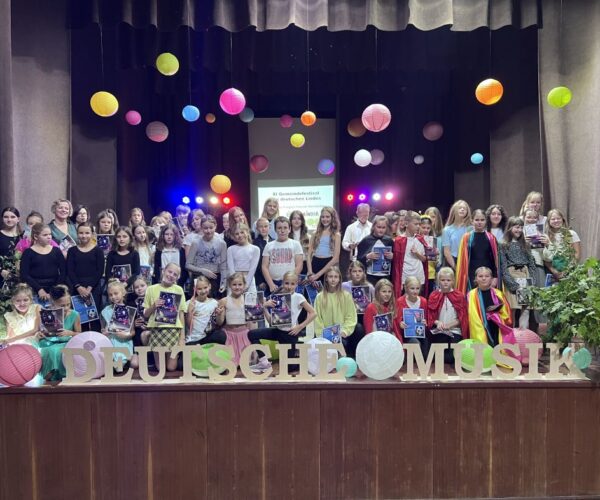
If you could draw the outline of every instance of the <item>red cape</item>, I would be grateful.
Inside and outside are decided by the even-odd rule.
[[[403,285],[402,280],[403,266],[407,243],[407,236],[399,236],[394,240],[393,255],[394,253],[393,262],[393,281],[395,296],[398,299],[402,294],[402,289]],[[428,289],[428,261],[422,262],[423,266],[425,280],[424,287],[425,285],[424,294],[427,297]],[[416,235],[416,239],[426,248],[431,248],[426,242],[422,235]]]
[[[403,321],[403,314],[402,310],[410,308],[406,300],[406,295],[402,295],[396,302],[396,318],[394,319],[395,325],[394,332],[401,342],[405,343],[406,341],[404,337],[404,331],[399,324]],[[419,308],[423,309],[424,314],[426,323],[429,324],[428,319],[428,300],[421,296],[419,298],[420,301]]]
[[[468,309],[466,298],[459,290],[453,290],[449,293],[445,294],[438,290],[432,292],[428,299],[428,324],[429,328],[433,328],[433,322],[439,318],[440,311],[446,296],[450,301],[455,310],[460,323],[462,337],[465,339],[469,338],[469,332]]]

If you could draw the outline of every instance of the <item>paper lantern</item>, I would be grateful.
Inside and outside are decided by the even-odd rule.
[[[146,134],[149,139],[155,142],[162,142],[166,140],[169,134],[168,128],[163,122],[157,121],[153,121],[148,124],[146,128]]]
[[[208,372],[209,367],[217,368],[218,366],[209,361],[208,354],[211,349],[218,344],[210,343],[202,345],[203,356],[199,356],[194,350],[191,355],[192,373],[197,376],[206,378],[210,376]],[[231,360],[231,355],[226,349],[220,349],[215,352],[217,357],[224,360]],[[219,367],[216,373],[222,373],[227,369],[223,367]]]
[[[592,356],[590,352],[587,348],[583,347],[573,352],[572,355],[573,362],[580,370],[584,370],[588,368],[592,361]],[[564,349],[562,355],[565,359],[569,356],[573,350],[573,348],[569,346]]]
[[[361,118],[354,118],[348,123],[347,128],[348,133],[353,137],[357,138],[362,136],[366,133],[366,129],[362,122]]]
[[[416,155],[413,160],[415,164],[420,165],[424,163],[424,156],[422,155]]]
[[[425,124],[423,128],[423,135],[427,140],[431,141],[435,141],[441,138],[443,134],[443,127],[439,122],[432,121]]]
[[[335,165],[333,161],[329,159],[323,159],[319,161],[318,166],[317,168],[320,174],[325,175],[330,175],[334,172],[335,168]]]
[[[229,88],[221,93],[219,101],[221,107],[224,112],[231,115],[236,115],[240,113],[244,108],[246,104],[246,99],[242,92],[237,89],[233,88]]]
[[[374,149],[370,151],[371,157],[371,162],[369,162],[373,165],[379,165],[384,162],[385,157],[384,152],[378,149]]]
[[[313,375],[318,375],[320,371],[319,358],[319,352],[316,346],[318,344],[332,344],[332,342],[321,337],[312,338],[308,343],[309,347],[308,352],[308,371]],[[331,372],[336,366],[339,354],[337,350],[333,349],[327,349],[327,373]]]
[[[547,96],[547,102],[552,106],[557,108],[561,108],[569,104],[572,98],[572,92],[568,87],[560,86],[551,89]]]
[[[216,116],[212,113],[207,113],[205,116],[205,121],[210,124],[214,123],[216,120]]]
[[[362,112],[362,123],[367,130],[374,132],[380,132],[386,129],[389,125],[391,121],[391,112],[384,104],[371,104]]]
[[[24,344],[11,344],[7,347],[0,350],[0,384],[8,386],[21,386],[34,379],[41,368],[42,364],[41,356],[36,348],[31,345],[22,343]]]
[[[305,111],[301,116],[301,123],[306,126],[308,127],[314,125],[316,122],[317,118],[314,112],[310,111]]]
[[[363,373],[370,378],[377,380],[383,380],[394,376],[403,365],[405,354],[401,343],[394,335],[387,332],[377,331],[365,336],[358,344],[356,352],[356,359],[358,366]]]
[[[108,117],[112,116],[117,113],[119,106],[118,101],[114,95],[108,92],[104,91],[98,91],[92,95],[90,101],[90,105],[93,111],[98,115],[102,117]]]
[[[304,134],[296,133],[290,137],[290,142],[293,147],[297,148],[301,148],[305,143],[305,137],[302,135]]]
[[[277,340],[261,339],[260,340],[260,344],[264,346],[268,346],[270,351],[270,357],[271,361],[275,361],[279,359],[279,351],[277,348],[277,346],[279,342]]]
[[[503,94],[503,88],[502,84],[498,81],[494,79],[486,79],[478,84],[476,88],[475,95],[477,100],[481,103],[485,105],[492,105],[498,102],[502,98]]]
[[[458,343],[465,346],[461,353],[461,366],[468,371],[472,371],[475,366],[475,350],[472,346],[476,343],[480,343],[472,339],[464,339]],[[482,373],[490,371],[495,362],[492,355],[493,353],[493,347],[486,344],[481,344],[485,346],[483,352],[483,366]]]
[[[471,163],[477,165],[482,163],[484,159],[484,156],[480,153],[475,153],[473,154],[472,154],[470,159]]]
[[[239,116],[241,121],[245,123],[249,123],[253,121],[255,114],[254,116],[254,111],[250,108],[249,107],[245,107],[242,111]]]
[[[192,105],[187,105],[183,108],[182,113],[182,115],[185,120],[189,122],[193,122],[198,120],[200,116],[200,111],[196,106]]]
[[[112,360],[105,364],[105,357],[101,350],[103,348],[109,348],[113,347],[112,343],[109,338],[99,332],[87,331],[74,336],[66,343],[65,348],[77,348],[84,349],[90,353],[95,362],[96,369],[92,378],[99,378],[104,375],[106,364],[112,370],[111,364]],[[87,371],[87,361],[83,356],[73,355],[73,362],[74,372],[76,376],[82,376]],[[63,364],[65,355],[63,351]]]
[[[228,192],[231,188],[231,180],[227,176],[220,174],[213,176],[210,182],[210,186],[213,192],[220,194],[224,194]]]
[[[513,330],[516,341],[516,343],[519,347],[520,351],[520,355],[514,357],[520,361],[522,365],[527,366],[529,365],[529,351],[526,346],[526,344],[531,343],[542,343],[540,337],[534,332],[530,330],[526,329],[515,329]],[[542,353],[542,348],[540,347],[538,351],[538,360]],[[508,351],[509,354],[512,355],[512,351]]]
[[[293,119],[290,115],[286,114],[285,114],[280,117],[280,124],[282,128],[289,128],[291,127],[293,123]]]
[[[168,52],[166,52],[159,55],[156,60],[156,67],[158,71],[162,74],[166,76],[171,76],[176,74],[179,69],[179,62],[176,56]]]
[[[361,167],[365,167],[369,165],[370,164],[372,159],[371,154],[368,150],[362,149],[356,152],[354,156],[354,160],[355,164]]]
[[[137,111],[133,110],[129,110],[125,115],[125,119],[128,124],[131,125],[135,126],[141,123],[142,119],[141,114]]]
[[[253,172],[257,173],[261,173],[265,172],[268,168],[269,164],[268,158],[263,155],[253,155],[250,160],[250,167]]]
[[[356,373],[357,369],[357,364],[355,360],[349,357],[343,357],[339,358],[336,364],[336,371],[341,372],[345,370],[345,378],[349,378],[353,377]]]

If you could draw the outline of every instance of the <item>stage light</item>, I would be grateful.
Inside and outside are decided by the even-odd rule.
[[[201,204],[205,202],[204,201],[203,197],[199,196],[198,195],[195,199],[195,201],[197,204]]]
[[[392,192],[387,192],[385,195],[385,200],[390,201],[394,198],[394,196]]]
[[[352,202],[354,199],[354,195],[350,193],[346,197],[346,199],[348,202]]]
[[[228,205],[231,204],[231,198],[226,196],[226,197],[222,198],[224,199],[222,200],[224,205]]]
[[[366,194],[362,193],[358,196],[359,201],[362,201],[366,200]]]
[[[209,200],[210,203],[214,205],[216,205],[218,202],[219,201],[217,197],[215,196],[211,196]]]
[[[372,195],[372,199],[375,201],[380,201],[381,197],[381,194],[379,193],[375,193]]]
[[[182,203],[187,204],[191,203],[190,202],[190,198],[188,196],[184,196],[183,198],[182,196]]]

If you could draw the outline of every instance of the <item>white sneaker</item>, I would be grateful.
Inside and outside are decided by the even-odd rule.
[[[261,358],[260,358],[258,363],[253,365],[249,367],[252,372],[258,373],[262,373],[266,371],[272,367],[271,363],[266,356]]]

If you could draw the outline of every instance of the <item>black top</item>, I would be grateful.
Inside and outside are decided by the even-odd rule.
[[[9,256],[13,256],[15,251],[15,247],[21,236],[8,236],[4,234],[0,231],[0,256],[2,257]]]
[[[259,236],[253,240],[252,244],[258,247],[260,251],[259,263],[258,263],[256,272],[255,273],[255,284],[258,288],[261,284],[266,283],[262,270],[262,260],[264,248],[265,248],[267,243],[272,240],[268,235],[266,240],[261,236]]]
[[[157,249],[154,255],[154,273],[152,282],[155,284],[160,283],[161,279],[162,269],[162,251]],[[185,252],[184,248],[179,248],[179,265],[181,269],[181,274],[177,284],[183,287],[187,280],[188,273],[185,267],[186,263],[186,259]]]
[[[66,262],[67,268],[68,281],[71,288],[75,290],[77,286],[89,287],[87,286],[95,287],[100,281],[104,272],[104,265],[105,261],[103,252],[97,245],[88,252],[83,252],[77,247],[72,247],[68,250]]]
[[[497,270],[495,260],[489,240],[486,232],[474,232],[472,243],[470,250],[469,267],[469,277],[472,289],[476,286],[475,281],[475,272],[478,268],[483,266],[491,269],[493,278],[497,276]]]
[[[488,343],[493,347],[498,345],[499,332],[499,328],[497,324],[492,321],[487,321],[488,329]],[[484,307],[486,309],[490,306],[493,306],[494,304],[491,294],[491,290],[489,289],[487,290],[482,290],[480,291],[482,295]],[[486,316],[486,311],[482,311],[482,315]]]
[[[118,254],[116,250],[111,250],[108,254],[106,260],[106,278],[107,280],[114,277],[113,272],[113,266],[122,265],[130,265],[131,269],[131,275],[127,281],[127,287],[131,286],[140,273],[140,264],[139,253],[135,250],[131,251],[125,255]]]
[[[46,254],[39,254],[31,248],[25,250],[22,257],[20,270],[21,280],[29,285],[37,293],[41,288],[48,293],[53,286],[59,284],[64,284],[66,281],[66,262],[61,251],[56,247],[52,247],[50,253]]]

